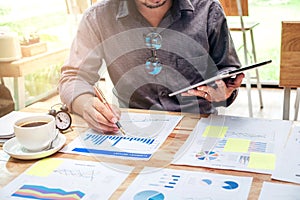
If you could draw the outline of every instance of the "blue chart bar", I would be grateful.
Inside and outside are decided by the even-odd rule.
[[[136,153],[126,152],[118,151],[102,150],[98,149],[80,148],[74,148],[72,151],[76,152],[87,153],[103,155],[107,155],[121,157],[139,158],[150,158],[152,154]]]
[[[95,145],[101,145],[104,141],[109,140],[113,141],[115,142],[111,145],[114,146],[116,146],[119,142],[123,140],[130,141],[130,142],[133,141],[140,142],[149,145],[154,144],[152,143],[156,140],[152,138],[147,138],[129,137],[117,136],[107,135],[91,134],[87,134],[85,138],[84,139],[85,141],[89,141],[89,140]]]
[[[133,199],[134,200],[164,200],[165,198],[164,194],[160,192],[151,190],[144,190],[146,191],[142,191],[136,194],[135,195]]]
[[[175,187],[178,182],[180,178],[180,175],[170,174],[163,174],[163,176],[159,179],[162,181],[158,181],[163,184],[163,187],[168,188],[175,188]]]

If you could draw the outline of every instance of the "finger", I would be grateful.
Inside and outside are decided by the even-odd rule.
[[[88,113],[84,113],[84,118],[87,122],[90,128],[91,128],[96,131],[101,132],[107,133],[108,132],[117,132],[118,130],[117,126],[111,123],[107,124],[106,123],[105,121],[108,121],[105,118],[100,116],[99,114],[98,118],[95,113],[99,113],[96,111],[91,115]]]
[[[222,80],[218,80],[214,82],[215,86],[214,87],[206,86],[205,87],[201,86],[197,88],[197,90],[202,91],[206,93],[208,93],[208,95],[213,96],[216,94],[217,94],[223,91],[225,87],[226,86],[224,81]]]
[[[185,92],[181,93],[181,96],[195,96],[191,94],[187,91],[188,92]]]
[[[192,96],[196,96],[201,97],[205,99],[210,101],[210,97],[209,93],[202,90],[188,90],[189,95]]]
[[[96,114],[97,119],[103,121],[101,122],[106,122],[106,125],[113,124],[117,122],[118,120],[112,111],[104,104],[97,98],[94,98],[93,105],[93,107],[102,115],[98,115]]]
[[[208,98],[210,95],[206,92],[205,91],[203,98],[208,100]]]
[[[202,91],[208,91],[208,88],[210,87],[206,86],[201,86],[197,87],[197,90]]]
[[[240,86],[245,76],[245,74],[243,73],[241,74],[240,74],[236,77],[235,82],[236,85]]]
[[[111,110],[110,112],[105,106],[98,98],[94,98],[93,101],[92,105],[94,105],[90,108],[88,108],[87,107],[86,112],[92,120],[89,121],[94,121],[96,122],[92,125],[95,126],[105,126],[109,127],[114,128],[116,127],[115,123],[112,122],[108,120],[106,116],[104,116],[104,113],[107,112],[113,116],[113,117],[115,116],[111,114]]]

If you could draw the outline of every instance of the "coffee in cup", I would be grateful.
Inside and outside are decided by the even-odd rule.
[[[46,115],[29,116],[16,121],[14,124],[14,133],[17,140],[21,145],[22,146],[29,151],[33,151],[35,152],[43,150],[47,148],[50,144],[52,140],[54,140],[57,133],[56,132],[55,118],[53,116],[44,114]]]
[[[28,122],[20,125],[22,127],[34,127],[43,125],[49,123],[46,121],[36,121],[32,122]]]

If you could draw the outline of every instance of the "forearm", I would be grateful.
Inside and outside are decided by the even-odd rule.
[[[87,75],[85,75],[80,71],[78,67],[77,68],[75,67],[63,66],[60,81],[58,86],[60,97],[62,102],[67,105],[67,106],[71,112],[75,112],[73,109],[73,103],[78,97],[82,95],[87,94],[93,95],[93,89],[92,85],[95,83],[86,81],[88,80]],[[95,76],[95,80],[97,80],[98,76]]]

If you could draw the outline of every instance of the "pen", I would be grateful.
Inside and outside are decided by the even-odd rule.
[[[114,112],[109,104],[105,98],[105,97],[101,90],[99,89],[95,86],[94,85],[94,90],[96,95],[98,98],[106,107],[107,108],[115,115]],[[123,135],[126,135],[126,133],[119,121],[118,121],[114,124],[116,124],[120,131]]]

